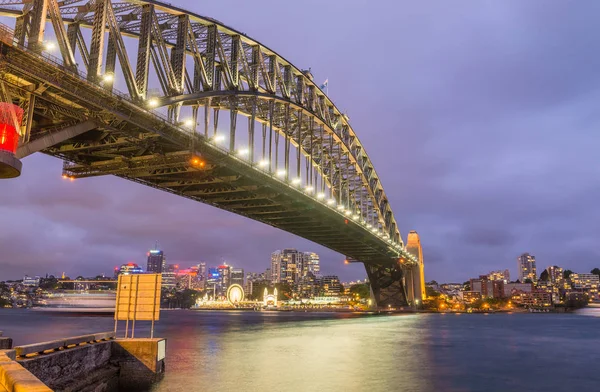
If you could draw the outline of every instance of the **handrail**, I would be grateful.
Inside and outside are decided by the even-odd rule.
[[[14,347],[17,357],[25,357],[32,354],[41,355],[48,353],[54,352],[60,349],[71,348],[71,346],[77,347],[83,344],[86,344],[115,339],[116,336],[114,331],[106,332],[72,337],[60,339],[44,342],[26,345]]]

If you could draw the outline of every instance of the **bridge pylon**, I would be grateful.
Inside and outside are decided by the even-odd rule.
[[[405,279],[408,290],[407,295],[409,304],[410,303],[418,306],[426,297],[425,286],[423,254],[419,236],[415,230],[409,232],[406,247],[407,251],[416,257],[418,262],[415,264],[406,267],[406,275]]]

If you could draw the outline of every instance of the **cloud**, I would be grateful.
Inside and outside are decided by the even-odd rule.
[[[427,280],[462,281],[493,269],[516,268],[516,257],[525,251],[537,255],[538,268],[556,264],[584,272],[600,265],[597,245],[600,211],[596,200],[600,191],[597,147],[600,143],[600,118],[596,104],[600,100],[598,15],[600,3],[588,2],[577,7],[542,1],[467,2],[454,4],[383,1],[377,3],[349,2],[341,11],[336,2],[308,1],[304,7],[273,6],[269,24],[259,23],[270,0],[248,3],[230,0],[203,4],[202,10],[181,0],[172,2],[218,19],[263,42],[302,69],[311,68],[316,80],[329,79],[329,94],[339,107],[349,114],[352,124],[374,162],[403,234],[415,228],[421,235],[426,261]],[[248,270],[265,270],[272,250],[289,247],[318,251],[323,257],[323,270],[339,274],[344,278],[362,278],[365,271],[358,265],[342,266],[343,256],[268,226],[201,204],[115,178],[95,178],[72,182],[60,179],[60,161],[40,155],[24,159],[24,173],[21,179],[0,183],[0,279],[71,268],[75,274],[109,272],[113,266],[132,259],[144,265],[145,251],[159,240],[169,259],[190,264],[202,260],[215,264],[223,258]],[[312,29],[291,29],[289,20],[301,20]]]

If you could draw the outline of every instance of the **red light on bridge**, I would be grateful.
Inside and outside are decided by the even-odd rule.
[[[348,219],[344,219],[344,223],[347,225],[349,223]]]
[[[0,150],[8,151],[13,154],[16,153],[19,137],[18,133],[14,127],[8,124],[0,124]]]

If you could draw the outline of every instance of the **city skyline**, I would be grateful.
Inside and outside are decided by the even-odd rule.
[[[571,42],[591,43],[597,4],[575,9],[557,4],[543,5],[546,18],[538,19],[539,6],[514,2],[488,5],[469,5],[471,18],[463,17],[461,5],[442,14],[431,14],[419,4],[405,4],[402,13],[390,2],[367,14],[363,4],[351,4],[343,10],[343,22],[325,19],[307,8],[272,7],[274,25],[264,26],[251,20],[262,7],[235,3],[240,12],[229,13],[226,2],[187,7],[247,32],[299,65],[311,68],[317,80],[329,80],[329,95],[348,115],[375,163],[396,214],[404,240],[411,229],[420,232],[424,250],[426,280],[456,281],[494,268],[507,268],[516,273],[514,259],[524,251],[535,254],[540,268],[557,264],[576,271],[590,271],[599,256],[595,244],[598,209],[593,200],[599,185],[586,179],[595,177],[595,87],[594,68],[584,47],[572,47]],[[213,259],[223,257],[250,270],[262,263],[276,243],[300,249],[311,249],[323,257],[322,266],[346,279],[364,277],[362,265],[343,265],[344,256],[288,234],[232,214],[115,178],[96,178],[71,182],[60,179],[61,161],[37,154],[25,159],[22,178],[5,182],[0,193],[0,212],[7,223],[0,230],[0,280],[22,277],[25,272],[75,270],[92,275],[131,260],[143,265],[141,249],[158,236],[177,261],[191,262],[200,250]],[[356,45],[372,44],[378,49],[398,47],[378,72],[365,72],[372,59],[356,58]],[[402,25],[405,33],[383,37],[368,27],[382,26],[381,20]],[[313,31],[295,31],[285,22],[296,15],[316,27]],[[321,12],[340,15],[334,4],[317,4]],[[557,53],[570,54],[553,62],[544,59]],[[395,72],[399,63],[401,75],[392,81],[386,76]],[[553,40],[535,39],[535,30]],[[285,44],[291,40],[297,43],[292,49]],[[356,32],[357,23],[367,27]],[[444,37],[449,29],[455,37]]]

